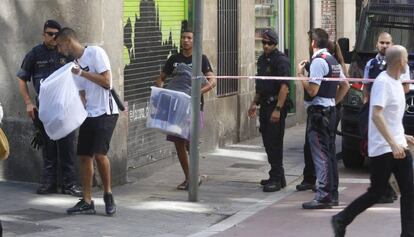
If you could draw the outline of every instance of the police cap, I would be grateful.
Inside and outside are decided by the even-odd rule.
[[[46,28],[51,28],[56,29],[60,31],[61,30],[61,26],[57,21],[49,19],[50,20],[47,20],[44,24],[44,30],[46,30]]]
[[[268,40],[276,44],[278,44],[278,37],[277,33],[274,30],[268,29],[264,31],[262,36],[264,40]]]

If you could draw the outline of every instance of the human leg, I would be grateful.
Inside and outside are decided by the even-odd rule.
[[[81,155],[80,158],[80,166],[82,185],[83,197],[74,207],[67,209],[67,214],[95,214],[94,203],[92,199],[92,191],[93,169],[93,159],[91,156]]]
[[[101,177],[104,189],[104,193],[103,198],[104,199],[106,214],[111,215],[115,214],[116,210],[116,205],[113,196],[111,186],[111,176],[110,163],[108,158],[107,155],[99,154],[95,154],[95,158],[97,162],[97,166]]]
[[[316,190],[315,187],[316,178],[314,165],[313,162],[309,144],[307,132],[305,134],[304,155],[304,161],[305,165],[303,171],[303,180],[300,184],[296,186],[296,190],[298,191],[311,190]],[[308,130],[309,122],[309,114],[308,116],[306,126],[306,131]]]
[[[62,189],[62,193],[80,197],[82,194],[81,188],[77,185],[75,165],[76,157],[74,139],[75,141],[75,131],[61,139],[57,141],[57,145],[59,153],[59,157],[61,161],[63,181]]]
[[[99,154],[95,154],[95,158],[97,165],[98,170],[102,180],[104,191],[105,193],[109,193],[112,192],[111,187],[111,178],[110,163],[108,158],[107,155]]]
[[[320,208],[329,208],[329,204],[331,201],[331,168],[330,161],[331,157],[330,140],[331,142],[329,131],[329,119],[320,112],[312,112],[314,113],[309,113],[310,117],[310,121],[309,126],[307,132],[309,144],[315,169],[316,176],[318,181],[318,186],[316,194],[314,199],[311,204],[311,202],[303,204],[303,208],[308,209],[315,209],[311,207]],[[320,206],[315,204],[320,203]]]
[[[93,141],[96,134],[93,128],[94,126],[93,118],[87,118],[81,126],[79,132],[77,151],[80,161],[80,171],[81,181],[82,185],[83,197],[76,205],[71,208],[67,209],[68,214],[95,214],[94,203],[92,199],[92,195],[93,173],[94,173],[93,166],[93,154],[94,154],[92,150],[93,146]]]
[[[43,163],[43,175],[42,182],[41,186],[37,189],[37,193],[39,194],[43,194],[56,193],[57,191],[57,147],[56,142],[52,140],[46,135],[44,138],[45,138],[45,143],[42,149]]]
[[[401,236],[414,236],[414,198],[413,175],[413,171],[412,158],[410,152],[406,152],[406,157],[403,159],[394,159],[393,162],[394,164],[393,171],[401,192],[400,207],[401,221],[401,225],[402,229]]]
[[[338,226],[343,227],[344,232],[346,227],[346,226],[350,224],[355,218],[357,216],[368,208],[375,204],[381,196],[385,191],[385,187],[388,181],[391,171],[392,153],[387,153],[380,156],[369,158],[371,159],[370,170],[370,176],[371,184],[366,193],[357,198],[342,211],[335,215],[332,220]]]
[[[188,189],[189,173],[189,165],[188,156],[186,148],[186,142],[188,142],[184,139],[175,139],[174,143],[179,161],[185,177],[185,181],[176,188],[181,189]]]

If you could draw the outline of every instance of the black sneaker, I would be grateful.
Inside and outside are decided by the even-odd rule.
[[[84,199],[80,199],[80,200],[74,207],[67,209],[67,214],[95,214],[96,212],[94,207],[94,203],[91,199],[91,203],[89,205]]]
[[[335,215],[331,217],[331,224],[334,232],[334,236],[337,237],[344,237],[346,232],[346,225],[342,223],[340,219]]]
[[[111,215],[115,214],[116,210],[116,205],[114,201],[112,193],[104,193],[103,199],[104,199],[106,213],[107,215]]]
[[[50,194],[57,193],[57,189],[56,185],[52,184],[48,184],[44,183],[40,185],[36,192],[38,194]]]
[[[83,194],[82,191],[81,187],[75,184],[67,186],[63,188],[62,189],[62,194],[66,194],[71,195],[77,197],[82,197]]]

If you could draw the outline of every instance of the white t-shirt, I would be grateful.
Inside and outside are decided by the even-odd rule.
[[[403,117],[406,103],[405,100],[405,95],[401,80],[396,80],[392,78],[385,71],[380,73],[374,82],[371,92],[369,117],[368,140],[368,153],[370,157],[378,156],[392,151],[390,146],[382,135],[378,130],[372,119],[373,106],[379,106],[383,108],[383,115],[385,119],[385,122],[391,135],[396,143],[400,144],[405,147],[407,147],[403,125]]]
[[[86,110],[88,113],[88,117],[96,117],[100,116],[104,114],[118,114],[119,112],[116,103],[110,94],[110,90],[106,89],[103,87],[83,77],[77,77],[76,83],[79,89],[80,90],[84,90],[86,95]],[[95,46],[89,46],[85,48],[83,55],[77,60],[77,62],[82,70],[90,72],[99,74],[109,70],[110,76],[110,86],[112,89],[112,77],[111,68],[110,64],[109,59],[106,53],[101,47]],[[111,113],[110,101],[110,97],[112,102],[112,111]]]

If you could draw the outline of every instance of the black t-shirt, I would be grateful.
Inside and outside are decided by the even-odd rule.
[[[36,93],[39,93],[40,87],[40,81],[46,78],[50,75],[68,62],[73,60],[73,59],[66,57],[58,52],[56,49],[49,49],[45,44],[40,44],[35,46],[32,50],[27,53],[23,61],[20,69],[17,73],[17,77],[18,77],[25,81],[30,81],[32,80]]]
[[[192,56],[186,58],[183,54],[179,53],[173,55],[169,57],[165,64],[163,68],[163,71],[166,75],[175,77],[175,71],[179,64],[184,64],[190,68],[192,68]],[[210,63],[206,55],[202,54],[202,66],[201,70],[204,75],[208,73],[213,71]],[[202,95],[201,100],[201,110],[203,110],[204,100]]]
[[[258,58],[257,67],[257,76],[290,76],[290,65],[289,58],[284,54],[278,50],[274,50],[268,55],[263,54]],[[289,87],[289,81],[281,80],[256,80],[256,92],[263,96],[277,96],[279,92],[281,84],[285,84]]]
[[[174,70],[177,66],[179,63],[183,63],[187,65],[192,68],[192,56],[186,58],[183,54],[179,53],[173,55],[168,58],[164,66],[163,71],[166,75],[172,75]],[[205,74],[213,71],[210,63],[206,55],[202,54],[202,70],[203,74]]]

